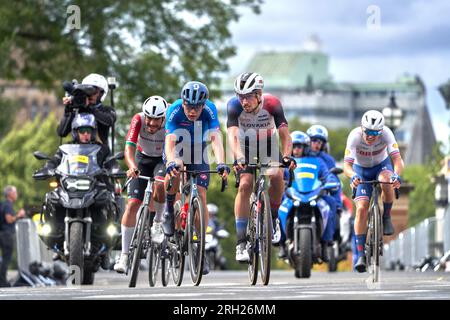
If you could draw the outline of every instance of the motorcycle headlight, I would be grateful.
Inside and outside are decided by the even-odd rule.
[[[78,179],[70,178],[64,180],[64,186],[67,191],[71,192],[82,191],[86,191],[90,189],[91,181],[87,179]]]

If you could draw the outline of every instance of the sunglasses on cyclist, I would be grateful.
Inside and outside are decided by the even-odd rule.
[[[378,136],[382,134],[382,131],[380,130],[373,130],[365,129],[364,132],[367,136]]]
[[[189,111],[192,110],[198,110],[202,108],[203,108],[204,104],[194,105],[189,104],[185,103],[184,104]]]
[[[83,134],[87,133],[92,134],[93,130],[91,127],[80,127],[79,129],[78,127],[78,132],[82,134]]]
[[[246,100],[251,100],[251,99],[256,97],[256,93],[252,92],[253,93],[241,94],[237,94],[238,99],[241,101],[245,99]]]

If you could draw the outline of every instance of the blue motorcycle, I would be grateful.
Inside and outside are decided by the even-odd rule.
[[[280,209],[280,220],[287,235],[288,252],[289,262],[295,270],[295,276],[298,278],[309,278],[311,274],[311,268],[314,263],[322,263],[321,246],[321,239],[328,222],[330,211],[330,207],[327,202],[323,199],[324,195],[339,187],[340,183],[336,182],[329,178],[330,174],[324,176],[320,176],[320,160],[316,157],[304,157],[296,159],[297,163],[297,167],[294,171],[294,180],[291,187],[286,189],[285,196]],[[285,215],[287,219],[283,219],[281,215]]]

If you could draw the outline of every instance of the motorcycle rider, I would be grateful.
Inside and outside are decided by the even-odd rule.
[[[162,243],[164,236],[162,225],[165,206],[165,192],[163,182],[164,181],[165,169],[163,162],[163,151],[165,135],[164,124],[165,126],[165,115],[168,104],[165,99],[159,96],[151,96],[144,101],[142,108],[142,112],[135,114],[131,121],[131,125],[126,138],[125,155],[125,161],[128,167],[127,176],[134,178],[128,186],[128,196],[129,200],[122,218],[121,228],[122,232],[122,252],[119,260],[115,265],[113,269],[122,274],[126,271],[130,244],[136,224],[136,214],[143,200],[145,191],[147,184],[146,180],[138,179],[139,174],[146,176],[151,176],[161,181],[155,181],[153,193],[153,202],[156,213],[151,230],[152,241],[156,243]]]
[[[328,130],[324,126],[320,125],[314,125],[307,129],[307,133],[311,140],[310,147],[310,155],[320,157],[325,164],[329,170],[330,170],[336,167],[336,162],[334,158],[328,152],[329,148],[328,137]],[[339,217],[342,210],[342,204],[341,197],[342,189],[340,185],[336,190],[332,191],[329,196],[327,194],[325,199],[328,203],[334,201],[334,205],[333,208],[335,208],[334,212],[330,212],[329,221],[334,224],[334,238],[340,237],[340,228]],[[334,182],[340,182],[338,176],[332,173],[330,178],[334,180]]]
[[[72,139],[72,144],[98,144],[101,148],[97,155],[97,161],[100,167],[103,167],[103,164],[110,153],[109,148],[104,144],[97,141],[97,130],[96,121],[94,115],[87,113],[78,113],[72,121],[71,128],[73,141]],[[54,156],[48,161],[44,167],[46,169],[55,169],[61,162],[63,154],[59,148]],[[108,189],[113,189],[108,179],[105,179]]]
[[[97,132],[101,142],[106,145],[108,144],[108,137],[110,128],[113,126],[116,120],[116,114],[113,108],[108,106],[104,106],[103,104],[108,92],[108,83],[104,76],[95,73],[91,73],[82,80],[82,84],[92,86],[96,89],[94,94],[86,98],[86,107],[79,111],[82,113],[89,113],[93,114],[97,123]],[[71,124],[75,116],[75,113],[71,107],[71,97],[63,97],[63,103],[65,106],[65,113],[58,126],[57,131],[58,136],[62,137],[66,137],[71,130]]]
[[[291,200],[285,196],[280,207],[278,212],[282,229],[285,233],[287,240],[280,243],[280,249],[279,258],[286,258],[288,253],[287,249],[293,241],[293,233],[287,225],[287,219],[289,212],[288,208],[290,207],[289,203]],[[301,157],[311,157],[310,150],[310,139],[308,135],[301,131],[293,131],[291,135],[293,146],[293,157],[298,165],[301,161]],[[332,245],[334,230],[334,221],[330,215],[321,239],[322,259],[324,262],[328,262],[327,246]],[[324,162],[319,157],[319,164],[320,164],[318,177],[322,181],[331,182],[335,182],[329,172]],[[335,202],[330,196],[322,195],[322,197],[329,206],[330,208],[330,214],[335,208]],[[287,175],[289,171],[285,170],[285,180],[288,180]]]

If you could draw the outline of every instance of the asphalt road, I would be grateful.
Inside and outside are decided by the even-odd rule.
[[[255,300],[325,300],[329,299],[348,300],[358,299],[369,300],[391,299],[410,300],[420,299],[433,300],[450,299],[450,273],[443,273],[430,272],[426,273],[408,272],[396,272],[382,271],[381,276],[381,281],[378,287],[367,283],[368,274],[360,274],[349,272],[328,273],[324,272],[313,272],[310,279],[296,279],[291,271],[272,271],[269,286],[261,286],[260,279],[256,286],[249,285],[247,271],[215,271],[204,277],[199,287],[193,286],[188,273],[185,273],[183,284],[178,288],[171,283],[168,287],[162,287],[160,279],[155,287],[151,288],[148,284],[146,271],[141,271],[136,288],[128,288],[128,277],[112,272],[102,271],[97,273],[94,285],[90,286],[66,287],[42,287],[38,288],[24,287],[0,288],[0,299],[14,299],[51,300],[55,299],[72,300],[142,299],[149,300],[159,299],[166,300]]]

